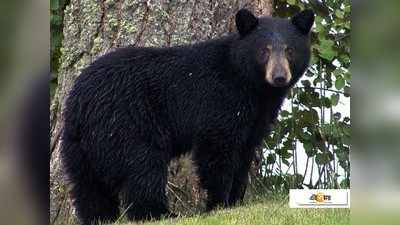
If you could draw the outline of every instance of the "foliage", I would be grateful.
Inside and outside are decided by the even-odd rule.
[[[351,75],[349,71],[350,61],[350,0],[342,0],[309,1],[299,0],[276,0],[274,7],[275,15],[281,17],[289,17],[306,8],[310,8],[317,12],[312,37],[312,57],[310,69],[306,72],[305,77],[292,91],[289,96],[289,103],[281,112],[279,120],[274,126],[272,134],[265,141],[263,152],[264,159],[256,177],[268,190],[277,191],[286,191],[290,188],[298,188],[305,185],[311,188],[348,188],[350,184],[349,152],[350,148],[350,115],[342,115],[344,111],[349,110],[349,103],[351,80]],[[307,161],[305,171],[298,171],[298,165],[297,158],[305,151]],[[308,173],[309,180],[305,181]]]

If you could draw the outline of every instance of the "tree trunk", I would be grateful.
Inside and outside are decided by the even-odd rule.
[[[234,17],[238,9],[245,7],[250,9],[258,15],[271,15],[272,7],[272,0],[210,0],[206,1],[192,0],[70,0],[64,12],[64,24],[63,33],[64,37],[61,50],[61,55],[57,89],[51,105],[51,161],[50,166],[51,184],[51,215],[53,220],[61,206],[66,205],[65,188],[63,184],[58,153],[60,142],[60,128],[62,124],[62,111],[64,106],[63,102],[75,79],[79,75],[81,70],[100,56],[116,48],[129,45],[140,46],[171,46],[186,43],[191,43],[216,37],[235,30]],[[175,163],[172,169],[177,173],[183,169]],[[189,182],[180,182],[176,185],[178,189]],[[175,192],[174,182],[170,182],[171,186],[170,192]]]

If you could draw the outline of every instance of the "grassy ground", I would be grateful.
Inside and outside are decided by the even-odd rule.
[[[287,200],[275,201],[271,201],[254,204],[248,204],[244,206],[226,210],[217,210],[212,213],[193,216],[184,218],[168,219],[153,222],[141,223],[118,222],[117,225],[173,225],[171,224],[178,225],[315,225],[346,225],[350,224],[350,209],[289,209]]]

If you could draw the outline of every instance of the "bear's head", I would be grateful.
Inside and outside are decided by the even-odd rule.
[[[243,70],[244,68],[246,77],[247,75],[258,76],[249,78],[267,85],[278,88],[290,87],[298,81],[307,68],[310,60],[310,33],[314,20],[314,13],[310,10],[305,10],[299,13],[290,19],[286,19],[267,17],[256,17],[249,11],[245,9],[241,9],[236,15],[236,25],[238,32],[238,38],[234,41],[231,53],[233,55],[234,63]]]

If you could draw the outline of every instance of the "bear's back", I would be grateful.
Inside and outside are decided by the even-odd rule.
[[[189,119],[193,119],[192,115],[196,113],[196,108],[200,106],[199,102],[206,101],[215,101],[220,95],[215,93],[223,91],[224,81],[218,78],[225,69],[220,67],[222,61],[227,58],[218,56],[220,51],[217,46],[211,46],[207,48],[196,48],[192,46],[183,46],[168,48],[141,48],[127,47],[118,49],[99,58],[86,68],[82,72],[76,81],[67,99],[66,108],[64,113],[67,133],[75,134],[82,133],[81,129],[87,130],[110,129],[113,125],[113,119],[105,119],[117,117],[133,126],[140,123],[147,118],[153,121],[152,114],[166,121],[175,120],[167,125],[175,124],[172,129],[181,130],[182,125],[186,127]]]

